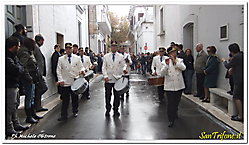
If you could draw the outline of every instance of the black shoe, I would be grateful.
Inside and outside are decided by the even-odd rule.
[[[210,103],[210,100],[208,100],[204,99],[204,100],[201,101],[205,103]]]
[[[231,118],[234,118],[238,116],[239,115],[232,115]]]
[[[189,95],[193,94],[189,92],[184,92],[184,94]]]
[[[26,118],[26,123],[32,123],[30,124],[38,123],[38,121],[32,117],[31,116]]]
[[[39,108],[41,109],[37,109],[36,112],[40,112],[47,111],[49,110],[46,108]]]
[[[58,121],[66,121],[67,119],[67,117],[62,117],[58,118]]]
[[[206,97],[201,97],[198,99],[202,100]]]
[[[168,128],[169,127],[173,127],[174,126],[174,122],[169,122]]]
[[[87,96],[87,100],[90,100],[90,96]]]
[[[114,112],[113,117],[119,117],[120,115],[120,113],[118,112]]]
[[[30,126],[23,126],[19,124],[20,125],[15,125],[14,128],[15,131],[24,131],[30,128],[28,127]]]
[[[76,117],[78,116],[78,113],[73,113],[73,116]]]
[[[106,111],[105,115],[106,117],[110,117],[109,111]]]
[[[243,122],[243,118],[238,117],[240,116],[234,116],[236,117],[231,117],[231,120],[236,121],[238,121]]]
[[[231,90],[227,92],[228,94],[233,95],[233,90],[232,92]]]
[[[33,118],[38,120],[43,118],[43,116],[39,116],[35,114],[32,115]]]

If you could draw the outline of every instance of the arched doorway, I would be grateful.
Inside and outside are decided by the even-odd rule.
[[[194,38],[192,37],[194,37],[193,33],[194,29],[194,23],[190,22],[191,23],[186,23],[188,24],[184,25],[183,30],[183,44],[184,48],[188,48],[192,50],[192,54],[193,54],[194,44],[193,45]]]

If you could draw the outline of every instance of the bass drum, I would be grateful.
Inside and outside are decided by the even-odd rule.
[[[114,89],[121,95],[125,93],[129,90],[130,87],[128,82],[128,78],[123,77],[119,79],[118,79],[114,85]]]
[[[164,77],[156,76],[151,76],[149,77],[148,78],[148,84],[151,85],[156,86],[160,86],[164,85]]]
[[[75,80],[71,87],[71,89],[74,93],[78,95],[79,94],[81,94],[85,92],[89,84],[88,83],[85,78],[79,78]]]

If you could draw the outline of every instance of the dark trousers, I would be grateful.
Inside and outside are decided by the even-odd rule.
[[[86,97],[90,96],[89,91],[89,84],[90,86],[89,81],[88,79],[85,80],[89,83],[88,84],[86,91],[82,94],[82,97]]]
[[[39,83],[35,85],[35,90],[34,105],[35,109],[38,110],[42,108],[41,102],[42,96],[48,89],[48,88],[45,81],[41,75],[39,78]]]
[[[197,96],[202,97],[204,97],[204,84],[205,74],[203,73],[196,73],[197,88]]]
[[[128,78],[128,84],[130,87],[130,76],[128,75],[129,76],[123,76],[127,78]],[[128,91],[126,93],[126,97],[129,96],[129,88]],[[123,97],[124,99],[124,94],[120,94],[122,99]]]
[[[172,122],[175,120],[177,113],[179,104],[181,99],[182,93],[183,90],[180,90],[176,91],[166,91],[166,93],[168,101],[167,109],[168,119],[171,123]]]
[[[70,101],[70,97],[71,95],[72,105],[72,111],[73,113],[77,113],[78,111],[78,95],[74,94],[71,90],[71,87],[61,87],[61,95],[62,103],[61,112],[61,116],[62,118],[66,118],[68,114],[67,112]]]
[[[118,94],[116,90],[114,88],[114,83],[105,83],[105,99],[106,107],[106,111],[110,112],[112,105],[110,104],[111,100],[112,92],[113,89],[114,95],[114,100],[113,104],[114,108],[113,107],[114,112],[118,112],[118,111],[120,104],[120,94]]]
[[[160,101],[164,100],[164,85],[162,86],[158,86],[157,88],[159,99]]]
[[[229,78],[229,83],[231,92],[233,92],[234,88],[234,84],[232,76]]]

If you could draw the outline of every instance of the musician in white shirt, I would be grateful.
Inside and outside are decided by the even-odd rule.
[[[82,63],[80,57],[72,53],[72,44],[70,43],[66,43],[65,46],[66,55],[60,57],[58,61],[57,72],[58,80],[57,85],[60,85],[61,87],[62,109],[61,107],[61,117],[57,120],[59,121],[63,121],[67,119],[68,114],[67,112],[70,100],[70,96],[71,96],[72,102],[72,108],[74,117],[77,117],[78,109],[78,95],[74,94],[71,89],[71,86],[76,78],[80,76],[78,75],[84,75],[85,73],[85,68],[84,68]]]
[[[108,117],[111,115],[109,113],[111,110],[112,105],[110,104],[112,92],[113,89],[114,97],[114,104],[113,108],[114,112],[114,117],[119,117],[120,115],[119,111],[120,101],[120,94],[118,94],[114,87],[115,82],[120,78],[122,77],[123,73],[126,74],[128,73],[126,64],[124,60],[122,55],[117,52],[117,42],[112,42],[111,45],[111,52],[106,54],[103,59],[103,63],[102,70],[104,78],[105,84],[105,93],[106,111],[105,116]]]
[[[127,78],[128,78],[128,83],[131,83],[129,82],[130,78],[130,67],[132,64],[132,62],[130,54],[127,52],[126,52],[124,47],[122,47],[121,49],[120,47],[119,53],[122,54],[127,66],[128,73],[124,75],[123,76]],[[129,89],[126,93],[126,98],[130,97],[129,96]],[[124,94],[122,94],[120,98],[122,100],[124,100]]]
[[[166,49],[164,47],[160,47],[159,50],[159,55],[154,57],[152,63],[151,70],[152,68],[152,75],[157,76],[161,76],[160,72],[163,67],[163,63],[167,57],[168,56],[164,56],[165,54]],[[158,86],[157,88],[159,99],[161,103],[164,102],[164,85],[160,85],[162,86]]]
[[[91,61],[89,56],[84,55],[84,51],[82,47],[80,47],[78,53],[79,51],[79,55],[81,59],[82,64],[83,62],[83,66],[86,70],[87,73],[89,70],[93,70],[94,69],[94,65],[92,65]],[[89,101],[90,97],[89,90],[89,84],[86,90],[82,95],[81,99],[83,99],[85,96]],[[90,82],[88,81],[90,80],[86,79],[88,83]]]
[[[161,70],[161,75],[165,77],[164,85],[164,89],[166,92],[167,99],[168,103],[167,110],[168,115],[169,123],[168,127],[172,127],[174,125],[174,121],[177,116],[177,113],[180,100],[181,100],[182,92],[185,87],[184,80],[183,81],[182,70],[183,72],[186,68],[185,63],[184,65],[183,59],[175,57],[177,56],[177,51],[175,48],[171,47],[170,46],[167,50],[169,57],[165,59],[165,62],[163,67]]]

